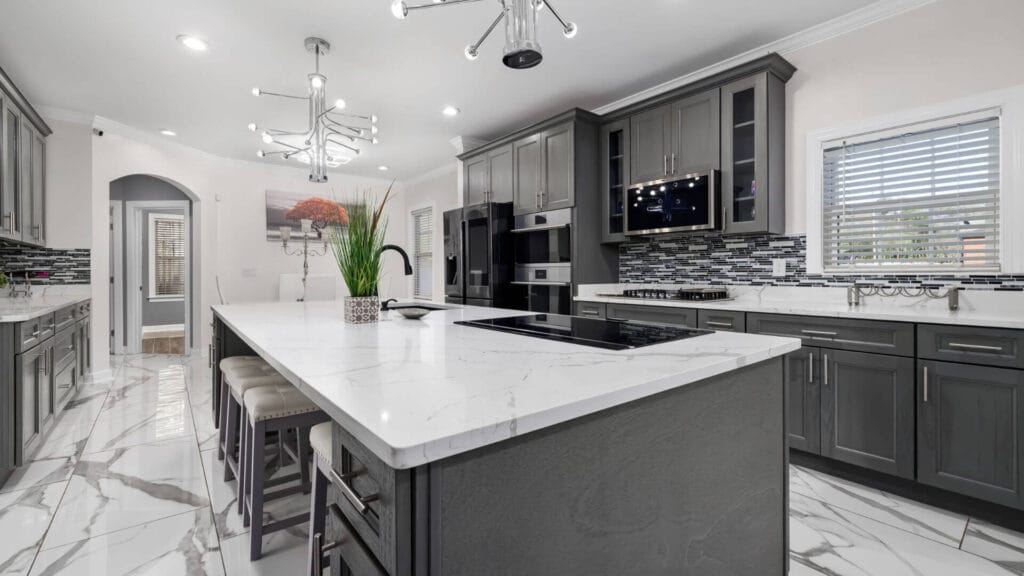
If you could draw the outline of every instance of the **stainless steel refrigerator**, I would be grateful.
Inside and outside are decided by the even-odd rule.
[[[485,203],[445,212],[443,219],[445,254],[445,290],[446,302],[491,307],[506,307],[508,302],[513,266],[513,249],[510,231],[512,223],[512,203]]]

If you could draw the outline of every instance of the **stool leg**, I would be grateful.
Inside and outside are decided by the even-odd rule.
[[[223,445],[225,441],[225,432],[227,416],[227,398],[230,394],[222,374],[219,394],[220,398],[218,420],[219,425],[218,438],[218,459],[223,460],[225,456]]]
[[[322,574],[316,574],[314,568],[317,564],[315,555],[322,555],[323,551],[316,546],[314,536],[319,533],[322,537],[326,537],[325,533],[327,496],[327,479],[321,469],[322,464],[318,455],[313,455],[313,465],[312,492],[310,510],[309,551],[309,576],[322,576]]]
[[[239,469],[242,467],[238,463],[238,459],[235,455],[235,447],[238,440],[239,429],[240,409],[238,404],[234,399],[233,394],[229,393],[226,400],[226,421],[222,426],[221,433],[224,439],[224,443],[221,448],[227,459],[235,462]],[[226,482],[232,480],[234,473],[230,465],[225,464],[224,469],[224,476],[223,480]]]
[[[251,519],[250,534],[250,561],[258,561],[262,556],[263,520],[264,478],[265,472],[265,446],[266,426],[265,422],[255,422],[251,434],[251,464],[248,476],[250,480],[249,506]]]
[[[310,472],[310,461],[308,457],[309,447],[309,427],[297,428],[297,444],[296,452],[298,456],[299,464],[300,480],[304,494],[309,494],[311,489]]]
[[[243,527],[249,527],[249,517],[245,502],[248,492],[250,474],[248,468],[250,460],[249,454],[251,441],[251,433],[249,420],[243,409],[242,420],[242,440],[239,453],[239,476],[237,486],[238,497],[237,502],[237,512],[243,516]]]

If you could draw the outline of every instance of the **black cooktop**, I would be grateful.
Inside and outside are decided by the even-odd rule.
[[[533,315],[454,322],[457,324],[595,347],[613,350],[626,350],[713,333],[711,331],[692,329],[676,326],[632,321],[610,320],[551,314],[537,314]]]

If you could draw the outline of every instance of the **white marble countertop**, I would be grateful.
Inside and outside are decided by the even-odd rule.
[[[10,323],[26,321],[58,310],[64,307],[82,302],[90,299],[90,295],[52,295],[12,298],[0,297],[0,323]]]
[[[589,285],[579,287],[580,293],[574,301],[766,313],[888,321],[1020,329],[1024,329],[1024,293],[975,290],[962,291],[960,295],[960,310],[950,311],[945,299],[868,297],[858,306],[851,306],[846,302],[846,288],[764,287],[727,286],[734,300],[707,302],[656,300],[605,296],[621,292],[623,285]],[[646,285],[631,285],[628,287],[641,287]]]
[[[631,350],[614,351],[458,325],[454,321],[520,315],[525,312],[461,306],[434,312],[422,320],[407,320],[392,312],[378,324],[354,325],[344,323],[340,302],[242,304],[213,307],[216,314],[249,345],[392,468],[411,468],[773,358],[798,349],[801,341],[794,339],[723,332]]]

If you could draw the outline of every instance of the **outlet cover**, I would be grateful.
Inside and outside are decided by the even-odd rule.
[[[786,276],[786,259],[772,259],[773,268],[772,275],[775,277],[781,277]]]

